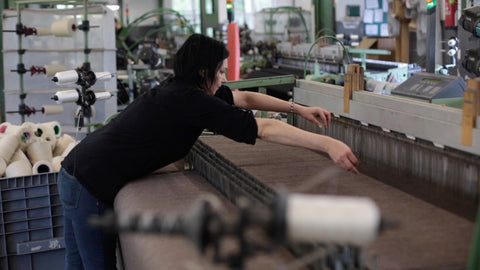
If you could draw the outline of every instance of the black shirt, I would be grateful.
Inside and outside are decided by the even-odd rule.
[[[223,86],[216,92],[215,96],[208,95],[195,86],[175,79],[170,79],[139,97],[107,125],[90,134],[79,143],[69,154],[62,163],[63,167],[71,174],[95,196],[106,203],[112,204],[117,192],[128,182],[134,180],[182,158],[187,154],[204,129],[221,134],[236,141],[255,145],[258,129],[252,112],[233,105],[233,96],[230,89]]]

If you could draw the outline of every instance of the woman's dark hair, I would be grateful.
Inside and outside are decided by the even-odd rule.
[[[193,83],[201,87],[208,87],[208,84],[213,83],[216,73],[220,68],[224,59],[228,57],[229,53],[224,44],[221,42],[207,36],[199,34],[192,34],[179,49],[174,58],[174,73],[177,78]]]

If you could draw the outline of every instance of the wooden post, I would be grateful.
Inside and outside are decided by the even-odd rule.
[[[350,64],[348,65],[347,66],[347,73],[349,73],[353,75],[352,80],[351,87],[351,91],[356,91],[358,86],[358,81],[357,83],[358,76],[355,74],[357,74],[359,65],[357,64]]]
[[[364,87],[364,70],[362,66],[358,66],[358,70],[356,74],[357,76],[357,91],[360,91],[365,90]]]
[[[364,90],[364,71],[363,67],[358,64],[349,64],[347,67],[347,73],[349,73],[353,74],[352,83],[352,91],[355,91]]]
[[[345,73],[344,76],[344,111],[345,113],[349,113],[349,102],[352,97],[352,93],[353,81],[354,74],[352,73]]]
[[[467,88],[464,94],[463,106],[462,119],[462,131],[461,142],[463,145],[470,146],[472,145],[472,136],[473,128],[475,128],[477,115],[480,115],[480,77],[475,79],[471,79],[467,81]]]
[[[393,0],[393,12],[394,16],[400,23],[400,29],[399,34],[396,38],[395,61],[400,62],[409,63],[409,25],[410,19],[405,16],[405,8],[406,4],[404,0]]]

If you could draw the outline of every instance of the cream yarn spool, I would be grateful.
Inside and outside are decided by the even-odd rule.
[[[39,124],[37,126],[48,132],[53,132],[53,133],[56,137],[60,137],[62,133],[61,125],[56,121],[49,121],[51,122],[47,122]]]
[[[113,76],[112,75],[110,72],[95,72],[96,80],[96,82],[102,82],[111,80]]]
[[[8,134],[1,137],[0,142],[0,158],[1,158],[6,162],[10,161],[10,160],[17,149],[19,145],[19,142],[16,136]]]
[[[56,36],[59,37],[72,37],[76,30],[76,27],[73,19],[64,19],[62,20],[56,21],[52,23],[51,28],[51,33]]]
[[[77,142],[73,142],[69,144],[62,154],[63,157],[66,157],[70,152],[77,144]]]
[[[51,77],[55,75],[57,72],[61,72],[66,70],[66,67],[64,65],[48,64],[49,65],[45,65],[44,67],[46,71],[46,75],[47,77]]]
[[[314,242],[344,244],[350,244],[361,246],[372,242],[376,237],[379,229],[381,217],[379,208],[374,201],[369,198],[323,195],[292,194],[288,197],[286,216],[287,235],[290,240],[302,242]]]
[[[59,172],[61,168],[61,163],[64,159],[64,157],[62,156],[55,156],[52,160],[52,167],[54,172]]]
[[[48,173],[53,172],[53,168],[51,162],[44,160],[40,160],[34,164],[32,168],[32,172],[33,174]]]
[[[53,151],[55,147],[57,139],[55,135],[51,132],[45,131],[47,132],[42,133],[42,135],[40,136],[38,141],[43,142],[47,142],[50,146],[51,147],[51,151]]]
[[[50,144],[46,142],[33,142],[27,149],[27,154],[30,160],[31,164],[35,164],[39,161],[44,160],[51,162],[53,157],[52,154],[52,150]]]
[[[9,126],[13,125],[12,124],[8,122],[4,122],[0,124],[0,135],[4,135]]]
[[[57,139],[56,145],[53,152],[53,156],[61,156],[67,148],[69,144],[75,142],[75,139],[71,136],[67,134],[63,134],[60,138]]]
[[[0,178],[3,177],[3,176],[5,173],[7,165],[4,159],[3,161],[3,158],[0,158]]]
[[[7,178],[24,176],[31,175],[32,173],[32,167],[29,161],[27,160],[18,160],[8,165],[6,169],[5,175]]]
[[[50,115],[62,113],[64,111],[64,107],[61,105],[43,105],[41,109],[43,115]]]
[[[32,143],[36,141],[35,132],[36,125],[34,123],[30,122],[24,122],[21,126],[22,130],[20,136],[19,136],[21,141],[20,143],[20,147],[23,149],[25,149]]]
[[[9,164],[19,160],[25,160],[29,161],[28,157],[25,154],[21,149],[17,149],[15,153],[13,155],[9,162]]]
[[[39,36],[43,36],[52,35],[51,28],[39,27],[37,27],[36,30],[36,35]]]
[[[24,123],[20,126],[11,124],[11,123],[6,122],[1,124],[0,127],[0,134],[2,134],[6,135],[7,134],[12,135],[16,137],[20,144],[20,147],[23,148],[27,147],[32,141],[33,135],[34,129],[33,131],[32,123],[26,122]]]

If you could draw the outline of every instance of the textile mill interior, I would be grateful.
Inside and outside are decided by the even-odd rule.
[[[429,270],[480,270],[480,0],[188,0],[135,1],[131,0],[1,0],[0,103],[0,269],[18,270],[123,269],[202,269]],[[113,238],[114,266],[94,267],[80,250],[81,268],[72,265],[72,209],[68,203],[65,174],[96,200],[106,203],[96,191],[109,188],[114,196],[99,213],[81,219],[93,231]],[[207,46],[181,63],[193,36],[224,48],[223,54]],[[210,114],[195,98],[225,109],[225,116],[217,115],[222,126],[213,125]],[[180,75],[183,66],[194,63],[206,58],[205,64],[186,71],[198,80],[193,83]],[[342,162],[348,157],[331,155],[331,149],[337,146],[349,153],[352,167],[345,168]],[[274,130],[281,139],[269,138],[265,123],[274,122],[283,128]],[[319,138],[327,143],[321,147],[300,138]],[[185,87],[172,94],[169,85],[174,83]],[[181,145],[191,134],[197,135],[191,145]],[[264,110],[243,105],[268,103]],[[257,132],[253,142],[245,139],[251,130]],[[144,104],[160,106],[157,112]],[[97,179],[91,175],[104,169]],[[74,207],[82,207],[80,198]],[[194,111],[194,117],[183,111]]]

